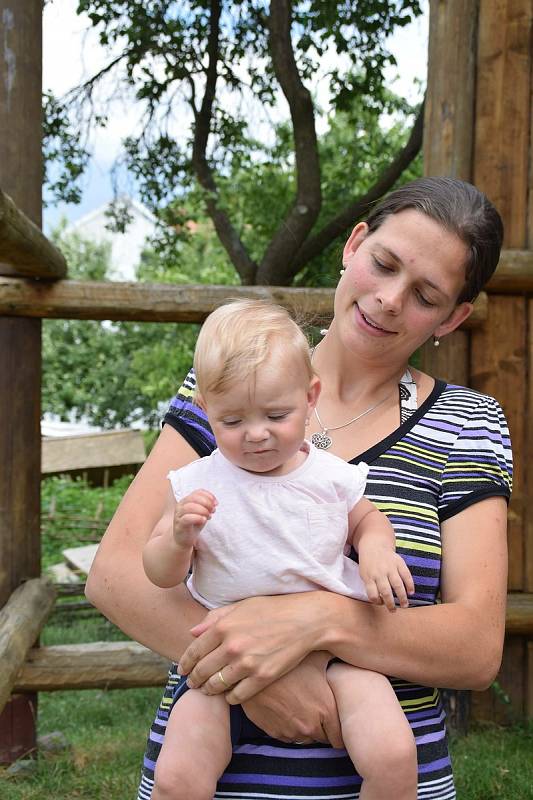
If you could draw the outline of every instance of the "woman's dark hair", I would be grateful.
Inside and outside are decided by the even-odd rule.
[[[474,300],[493,273],[498,263],[503,239],[503,224],[499,213],[485,195],[471,184],[451,177],[425,177],[409,183],[391,192],[372,210],[367,220],[370,233],[377,230],[389,216],[411,208],[417,210],[438,222],[446,229],[455,234],[466,244],[469,253],[465,266],[465,283],[457,302],[470,302]]]

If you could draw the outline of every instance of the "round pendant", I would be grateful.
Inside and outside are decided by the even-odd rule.
[[[332,440],[325,431],[312,434],[311,439],[312,444],[319,449],[327,450],[332,444]]]

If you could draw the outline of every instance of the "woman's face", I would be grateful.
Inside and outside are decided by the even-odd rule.
[[[454,234],[446,230],[434,220],[415,210],[406,210],[389,217],[375,232],[369,234],[366,222],[357,225],[345,247],[343,257],[345,272],[338,285],[335,297],[335,325],[345,346],[361,355],[406,361],[419,346],[432,336],[442,337],[453,330],[472,312],[471,303],[455,304],[464,285],[465,277],[466,245]]]

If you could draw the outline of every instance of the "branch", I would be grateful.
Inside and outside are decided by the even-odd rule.
[[[311,259],[323,252],[325,248],[337,238],[348,231],[368,211],[368,207],[383,196],[396,182],[404,171],[418,154],[422,146],[424,111],[425,99],[420,108],[408,141],[404,147],[397,155],[391,164],[387,166],[375,184],[371,187],[367,193],[344,209],[316,234],[307,240],[291,263],[291,272],[293,276]]]
[[[292,0],[273,0],[270,5],[270,14],[268,20],[272,61],[276,77],[288,102],[293,126],[297,188],[295,201],[287,216],[269,244],[258,270],[257,282],[281,285],[289,283],[293,275],[292,264],[294,255],[298,252],[317,219],[321,206],[321,182],[313,103],[310,93],[302,83],[294,55],[291,37]]]
[[[207,51],[208,55],[205,90],[201,106],[195,115],[195,127],[192,154],[192,164],[200,185],[207,191],[206,208],[213,221],[217,234],[244,283],[249,285],[254,283],[256,267],[246,250],[227,214],[218,204],[218,191],[211,168],[206,157],[207,145],[210,132],[217,78],[217,70],[219,51],[219,27],[221,12],[221,0],[211,0],[210,28]]]

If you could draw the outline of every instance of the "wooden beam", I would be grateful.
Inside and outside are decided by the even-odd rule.
[[[253,298],[270,300],[290,309],[318,324],[328,322],[332,316],[334,289],[261,286],[245,287],[239,286],[186,285],[104,282],[59,281],[45,285],[21,279],[0,278],[0,315],[48,318],[201,323],[215,308],[232,298]],[[476,301],[474,312],[464,325],[469,328],[481,325],[487,314],[487,296],[483,292]]]
[[[42,278],[61,278],[67,275],[67,267],[65,259],[61,252],[51,243],[37,226],[17,207],[12,199],[0,189],[0,263],[0,274],[19,275]]]
[[[508,249],[502,251],[501,258],[495,273],[485,288],[488,293],[505,294],[533,293],[533,250],[524,250]]]
[[[506,635],[516,635],[533,636],[533,593],[514,592],[508,594],[507,600],[506,619]]]
[[[164,686],[169,666],[169,661],[135,642],[96,642],[98,643],[44,647],[31,649],[15,680],[15,690],[24,692],[103,688],[112,689],[154,686]],[[508,595],[506,633],[510,635],[533,633],[533,594],[516,593]]]
[[[30,580],[18,587],[13,593],[6,604],[0,611],[0,662],[2,666],[0,673],[0,711],[3,709],[11,694],[16,676],[25,660],[29,650],[35,642],[54,605],[55,599],[55,590],[49,581],[40,578]]]
[[[128,688],[150,686],[164,686],[169,668],[169,661],[135,642],[97,642],[97,643],[43,647],[31,650],[27,659],[16,678],[17,691],[49,691],[70,689],[119,688]]]

